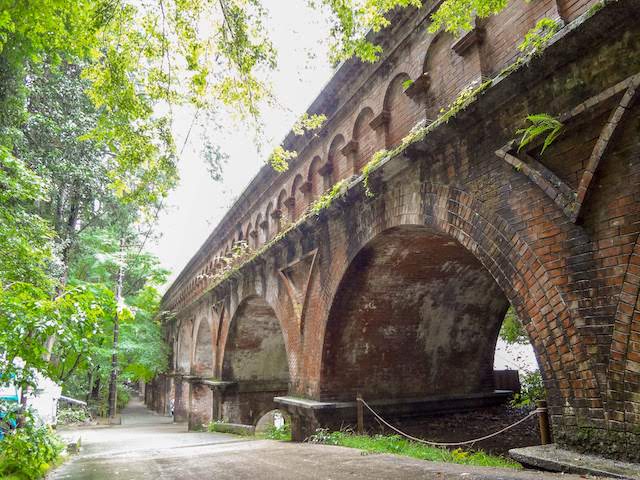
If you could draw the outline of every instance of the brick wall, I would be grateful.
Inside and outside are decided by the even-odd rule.
[[[319,216],[308,219],[228,280],[207,293],[178,281],[164,301],[177,312],[178,322],[166,324],[180,333],[174,345],[191,345],[192,322],[201,316],[211,319],[216,376],[222,378],[226,354],[236,351],[265,353],[260,338],[282,338],[292,395],[314,399],[351,397],[357,388],[376,398],[481,392],[491,388],[490,360],[501,317],[509,301],[525,325],[544,377],[557,442],[577,448],[638,460],[640,396],[640,245],[640,105],[634,95],[640,76],[640,34],[633,18],[640,10],[639,1],[627,0],[610,5],[582,23],[564,30],[542,56],[497,82],[465,110],[386,163],[371,176],[374,197],[365,195],[361,179]],[[412,69],[398,63],[400,52],[406,52],[411,64],[431,37],[411,23],[406,45],[389,53],[394,67],[368,66],[363,99],[351,96],[329,121],[327,134],[311,142],[305,151],[321,165],[334,161],[334,180],[357,164],[364,134],[357,133],[358,146],[345,149],[353,163],[341,153],[351,140],[356,119],[368,106],[376,118],[386,110],[370,101],[383,95],[402,69],[415,81],[424,69],[424,61]],[[540,10],[553,10],[555,3],[536,2],[510,7],[500,23],[493,19],[486,21],[484,42],[470,44],[462,54],[488,72],[509,59],[509,54],[473,58],[473,48],[486,49],[497,30],[514,33],[535,21]],[[528,114],[544,112],[564,120],[564,132],[543,155],[539,140],[520,152],[510,144]],[[419,100],[424,99],[419,111],[428,113],[429,95],[419,89],[432,82],[414,82],[395,107],[405,115],[394,123],[394,110],[378,118],[389,143]],[[276,207],[291,195],[294,177],[309,178],[303,154],[288,174],[264,187],[267,199]],[[230,402],[228,408],[250,405],[256,390]],[[245,315],[249,299],[261,299],[259,311]],[[269,317],[268,334],[255,335],[263,318]],[[583,11],[586,4],[572,5],[559,13]],[[184,350],[177,348],[177,368],[184,364]],[[263,205],[257,189],[250,189],[257,206]],[[249,217],[263,211],[259,208],[244,211]],[[446,92],[448,83],[433,83]],[[347,86],[337,95],[340,104]]]

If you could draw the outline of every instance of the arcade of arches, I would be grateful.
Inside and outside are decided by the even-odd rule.
[[[398,16],[395,29],[385,41],[390,52],[377,67],[346,62],[311,107],[333,109],[323,132],[311,139],[286,140],[302,152],[285,175],[262,171],[163,297],[164,308],[176,314],[163,325],[173,353],[168,371],[154,380],[147,390],[147,403],[165,413],[173,403],[175,416],[197,429],[213,419],[255,426],[265,414],[279,407],[291,418],[295,438],[302,439],[319,427],[353,421],[358,391],[391,418],[430,412],[436,399],[467,408],[497,400],[492,358],[500,324],[511,304],[530,337],[544,381],[556,442],[573,448],[638,460],[640,440],[640,106],[636,93],[640,84],[640,2],[621,0],[588,12],[593,2],[545,1],[512,3],[502,14],[476,26],[475,33],[454,41],[425,34],[424,24]],[[376,145],[390,146],[436,115],[449,91],[489,75],[499,76],[472,104],[383,162],[367,179],[373,195],[368,195],[359,172]],[[560,16],[565,25],[542,54],[525,65],[499,75],[498,66],[513,58],[504,48],[516,34],[513,19],[532,22],[544,15]],[[563,134],[542,154],[542,137],[519,151],[514,136],[529,113],[547,112],[563,120]],[[264,248],[220,281],[207,283],[200,274],[215,270],[217,257],[240,232]],[[305,216],[304,203],[342,178],[348,179],[346,192],[319,213]],[[279,228],[293,220],[298,223],[269,243]],[[427,1],[420,18],[427,19],[431,3]]]

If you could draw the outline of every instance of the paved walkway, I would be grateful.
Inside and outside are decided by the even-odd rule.
[[[390,455],[367,455],[358,450],[339,447],[248,439],[220,433],[188,433],[184,424],[173,424],[170,419],[153,414],[138,402],[133,402],[122,414],[123,421],[121,426],[91,428],[65,433],[65,435],[82,435],[82,452],[50,475],[51,479],[103,480],[154,479],[279,480],[351,479],[355,480],[400,479],[407,480],[428,479],[447,480],[452,479],[479,480],[517,479],[576,480],[585,477],[549,474],[531,471],[519,472],[508,470],[472,467],[421,461]]]

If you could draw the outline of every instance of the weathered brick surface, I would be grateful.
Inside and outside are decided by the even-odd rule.
[[[459,40],[425,33],[428,6],[419,13],[401,15],[383,41],[389,53],[379,65],[346,64],[310,109],[327,111],[329,120],[320,136],[287,140],[302,153],[285,176],[263,170],[164,297],[164,306],[177,314],[177,320],[166,323],[167,338],[173,347],[173,370],[235,382],[237,386],[213,396],[213,416],[253,424],[288,380],[288,394],[318,400],[348,400],[359,390],[371,400],[485,392],[493,388],[491,361],[501,318],[509,302],[525,324],[544,377],[556,440],[577,448],[637,459],[640,445],[640,114],[640,104],[633,95],[640,69],[640,33],[633,19],[640,14],[639,2],[628,0],[611,4],[593,16],[563,30],[541,57],[496,83],[465,110],[372,174],[373,197],[366,196],[361,181],[317,217],[310,217],[233,276],[211,290],[197,275],[215,268],[214,256],[228,249],[231,241],[260,228],[253,245],[266,241],[333,182],[357,172],[375,150],[397,144],[415,124],[433,117],[468,83],[497,72],[515,57],[515,42],[543,15],[559,16],[567,23],[588,9],[591,2],[514,2],[500,15],[477,25],[475,34]],[[528,114],[541,112],[567,117],[563,133],[542,156],[538,143],[521,152],[505,149]],[[319,419],[299,411],[297,430],[305,431]],[[185,383],[175,380],[175,399],[183,410]],[[527,165],[518,170],[505,160],[506,153]]]

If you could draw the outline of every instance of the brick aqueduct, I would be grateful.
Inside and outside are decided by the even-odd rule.
[[[378,35],[386,56],[377,64],[344,63],[308,110],[328,117],[320,133],[286,137],[284,146],[300,153],[284,175],[264,166],[164,296],[166,338],[172,348],[170,373],[158,376],[146,389],[146,401],[166,414],[173,399],[176,418],[196,428],[212,420],[254,425],[265,412],[279,407],[291,416],[294,439],[302,439],[319,426],[335,426],[354,419],[357,391],[388,416],[411,415],[437,408],[444,397],[450,407],[480,405],[494,399],[493,357],[498,331],[510,303],[525,324],[544,377],[556,443],[638,461],[640,444],[640,102],[636,98],[640,75],[640,1],[628,0],[595,5],[590,0],[513,0],[500,15],[486,19],[461,38],[428,33],[429,15],[439,2],[428,1],[422,9],[395,13],[391,29]],[[368,178],[373,195],[367,195],[361,170],[377,150],[397,146],[412,130],[431,123],[467,86],[493,78],[467,107],[387,156]],[[566,126],[558,139],[541,155],[541,139],[519,151],[514,141],[528,114],[545,112],[559,117]],[[542,17],[556,18],[564,25],[541,54],[522,67],[505,69],[519,56],[517,44]],[[245,240],[257,253],[229,275],[217,275],[235,242]],[[316,214],[306,214],[311,203],[340,179],[349,179],[343,195]]]

